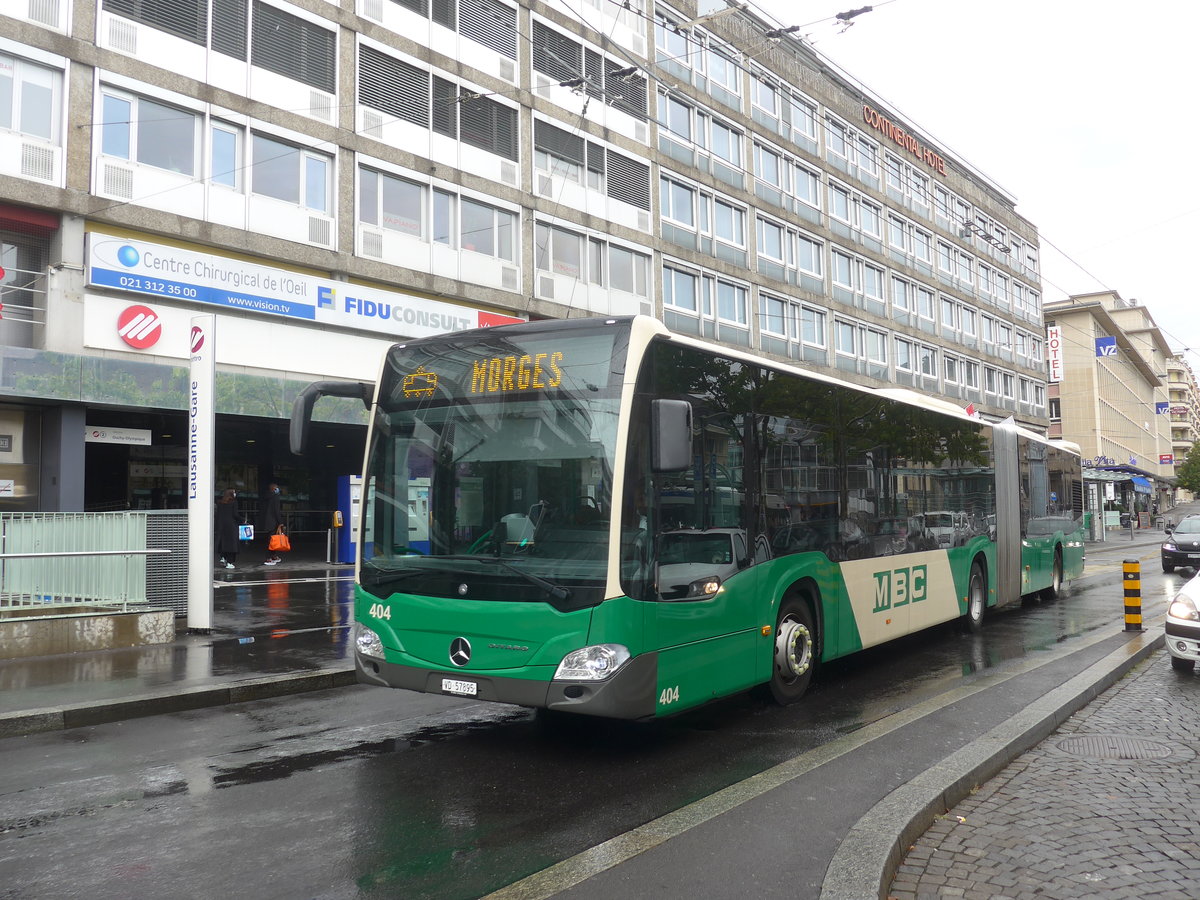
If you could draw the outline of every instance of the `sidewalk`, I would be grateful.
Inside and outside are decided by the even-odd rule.
[[[1051,735],[938,819],[907,853],[886,896],[890,898],[946,897],[1027,900],[1051,898],[1195,898],[1200,890],[1200,819],[1197,815],[1197,787],[1200,783],[1200,677],[1173,672],[1167,652],[1160,649],[1112,688],[1067,721]]]
[[[0,661],[0,738],[245,701],[356,683],[350,646],[353,566],[332,566],[320,559],[297,552],[277,566],[241,563],[233,570],[214,568],[214,607],[211,634],[187,634],[184,619],[177,619],[177,636],[172,643],[122,649]]]

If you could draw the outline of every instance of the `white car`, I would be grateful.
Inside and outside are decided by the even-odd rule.
[[[1200,656],[1200,574],[1188,581],[1169,604],[1165,625],[1166,645],[1171,655],[1172,666],[1176,671],[1191,672]]]
[[[660,534],[658,545],[659,563],[658,576],[660,593],[664,599],[691,599],[712,595],[729,578],[751,565],[771,558],[770,546],[764,536],[759,534],[752,549],[748,544],[747,531],[735,528],[712,528],[708,529],[682,529]]]
[[[964,542],[967,531],[966,517],[964,513],[938,510],[927,512],[921,515],[925,530],[933,535],[938,547],[951,547],[960,546]]]

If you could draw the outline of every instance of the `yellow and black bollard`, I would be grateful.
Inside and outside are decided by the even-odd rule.
[[[1124,597],[1125,631],[1143,631],[1142,622],[1142,610],[1140,572],[1140,562],[1135,559],[1127,559],[1123,561],[1124,579]]]

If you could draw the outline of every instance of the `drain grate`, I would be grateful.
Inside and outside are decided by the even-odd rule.
[[[1064,752],[1079,756],[1102,759],[1163,759],[1176,755],[1176,750],[1172,746],[1158,741],[1137,737],[1108,734],[1091,734],[1068,737],[1058,742],[1057,747]]]

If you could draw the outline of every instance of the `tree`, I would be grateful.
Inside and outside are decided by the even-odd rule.
[[[1200,443],[1194,443],[1188,452],[1181,466],[1176,470],[1176,474],[1178,486],[1200,496]]]

